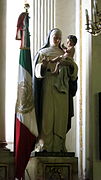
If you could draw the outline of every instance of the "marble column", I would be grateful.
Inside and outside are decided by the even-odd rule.
[[[0,0],[0,148],[5,148],[5,147],[7,144],[5,138],[5,86],[6,70],[6,0]]]

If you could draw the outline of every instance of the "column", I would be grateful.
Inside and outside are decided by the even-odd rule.
[[[5,147],[7,144],[5,138],[5,79],[6,75],[5,77],[6,69],[5,67],[6,63],[6,0],[0,0],[0,27],[1,25],[0,30],[0,148],[5,148]]]

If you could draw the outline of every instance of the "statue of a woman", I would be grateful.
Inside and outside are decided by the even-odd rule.
[[[51,63],[51,59],[64,54],[64,53],[61,47],[61,42],[62,34],[60,30],[56,28],[55,28],[50,31],[46,45],[42,48],[39,51],[36,55],[34,60],[35,66],[35,70],[34,75],[35,73],[34,85],[35,89],[34,93],[35,101],[35,108],[38,127],[39,133],[39,141],[41,138],[41,143],[43,143],[43,150],[44,150],[48,152],[66,152],[65,142],[66,136],[67,131],[70,129],[71,122],[71,118],[73,115],[73,96],[75,95],[77,88],[77,71],[78,69],[76,63],[72,60],[70,65],[70,62],[69,65],[65,65],[61,63],[61,66],[58,73],[52,73],[54,69],[56,64],[55,63]]]

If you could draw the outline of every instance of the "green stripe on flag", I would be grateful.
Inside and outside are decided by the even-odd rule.
[[[23,68],[27,70],[25,71],[28,71],[32,77],[32,67],[31,56],[30,49],[21,49],[20,52],[19,64],[22,65]]]

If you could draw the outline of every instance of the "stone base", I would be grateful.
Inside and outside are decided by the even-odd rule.
[[[78,180],[78,160],[76,157],[72,157],[71,154],[71,153],[64,154],[66,155],[64,156],[57,156],[55,155],[58,153],[41,153],[37,154],[36,152],[37,156],[32,156],[30,159],[25,172],[25,180],[30,180],[28,179],[35,180]],[[44,155],[47,154],[47,156]],[[50,154],[49,158],[48,156]],[[67,154],[69,155],[67,156],[66,156]],[[41,155],[44,154],[43,156]],[[52,156],[54,155],[56,156]]]

